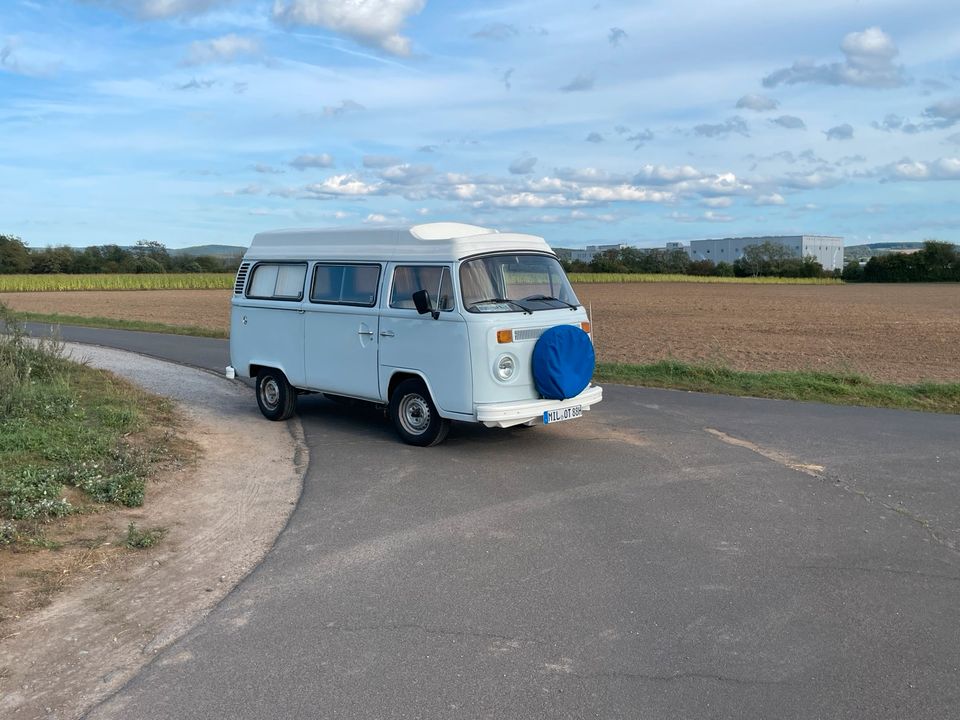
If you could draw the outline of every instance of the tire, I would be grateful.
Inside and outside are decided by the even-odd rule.
[[[389,411],[391,419],[400,438],[405,443],[417,446],[426,447],[437,445],[445,439],[450,429],[450,421],[440,416],[424,383],[420,379],[411,378],[399,383],[390,398]]]
[[[263,415],[269,420],[280,421],[289,419],[295,413],[297,397],[296,390],[290,385],[285,376],[279,369],[265,368],[258,373],[256,381],[256,396],[259,407]]]

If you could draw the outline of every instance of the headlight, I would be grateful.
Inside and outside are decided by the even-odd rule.
[[[506,382],[512,379],[516,371],[516,360],[514,356],[510,354],[502,354],[497,359],[494,366],[494,373],[498,380]]]

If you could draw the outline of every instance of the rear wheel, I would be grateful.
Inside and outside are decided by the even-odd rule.
[[[396,388],[391,396],[389,408],[391,419],[400,438],[406,443],[424,447],[436,445],[444,440],[450,430],[450,422],[439,415],[424,383],[418,379],[411,378],[403,381]]]
[[[279,369],[265,368],[258,373],[256,381],[256,395],[258,404],[263,415],[270,420],[278,421],[290,418],[294,413],[296,406],[296,390],[290,385],[285,376]]]

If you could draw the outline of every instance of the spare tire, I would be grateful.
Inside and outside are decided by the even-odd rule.
[[[562,400],[577,396],[588,386],[595,368],[595,355],[593,346],[589,336],[581,328],[570,325],[560,325],[548,329],[540,336],[533,350],[532,369],[535,386],[543,398]]]

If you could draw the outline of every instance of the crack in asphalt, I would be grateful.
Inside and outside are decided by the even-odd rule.
[[[934,527],[930,522],[901,505],[893,505],[877,498],[865,491],[852,487],[838,476],[826,472],[824,466],[800,462],[791,456],[778,450],[763,447],[749,441],[735,437],[713,428],[704,428],[704,431],[727,444],[749,450],[778,464],[825,482],[830,480],[834,487],[861,498],[870,503],[874,503],[887,510],[898,514],[920,527],[939,545],[956,554],[960,554],[960,548],[940,530]]]
[[[667,683],[688,680],[711,680],[716,682],[743,685],[775,686],[789,684],[798,684],[787,680],[771,680],[733,677],[713,673],[691,672],[678,672],[665,675],[661,675],[642,673],[634,673],[623,671],[609,671],[604,672],[585,674],[571,672],[563,673],[583,680],[641,680]]]

